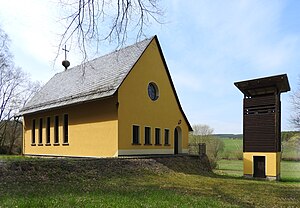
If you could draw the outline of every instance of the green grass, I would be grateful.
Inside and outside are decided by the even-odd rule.
[[[88,193],[84,192],[77,192],[80,188],[79,186],[74,190],[67,189],[62,187],[56,187],[64,191],[57,193],[56,189],[51,191],[50,187],[46,187],[50,190],[43,194],[36,194],[24,197],[11,197],[3,203],[3,207],[7,206],[10,207],[83,207],[178,207],[180,204],[180,207],[220,207],[221,203],[212,198],[181,194],[170,190],[160,190],[154,187],[144,188],[140,188],[123,190],[119,190],[115,187],[111,189],[103,189],[102,187],[98,190],[94,187],[89,189]],[[55,192],[55,194],[47,195],[50,192]]]
[[[23,160],[28,159],[30,159],[19,155],[0,155],[0,161],[3,160],[13,160],[17,159],[20,160],[25,159]]]
[[[244,140],[240,139],[224,138],[226,139],[221,139],[224,143],[224,150],[220,155],[221,158],[228,159],[235,159],[242,158],[243,141]]]
[[[300,160],[300,143],[299,138],[300,136],[296,136],[287,141],[283,141],[282,144],[283,148],[282,149],[282,156],[284,159],[293,160]]]
[[[21,155],[1,155],[0,153],[0,162],[3,161],[25,161],[40,160],[47,160],[47,158],[31,157],[25,157]]]
[[[300,162],[290,161],[282,161],[281,164],[281,175],[282,181],[296,181],[300,182]]]
[[[29,160],[15,158],[6,160],[0,167],[0,207],[127,207],[297,207],[300,203],[300,183],[291,181],[283,182],[275,182],[248,180],[228,175],[219,175],[198,170],[194,168],[199,162],[181,162],[170,160],[168,163],[153,159],[112,159],[100,160],[51,159]],[[231,160],[231,164],[221,163],[220,167],[226,170],[238,171],[240,165]],[[294,167],[293,163],[285,163],[292,171]]]
[[[222,159],[229,159],[231,160],[242,159],[243,144],[243,140],[241,139],[223,138],[221,139],[224,143],[224,151],[220,153],[219,157],[220,156]],[[285,160],[300,160],[299,137],[294,137],[296,138],[293,138],[288,141],[283,141],[282,144],[282,159]]]
[[[222,175],[232,176],[235,177],[239,177],[243,176],[243,161],[241,160],[220,160],[218,163],[218,167],[215,171],[215,173]],[[281,180],[284,181],[291,181],[300,182],[300,162],[292,161],[282,161],[281,164]]]
[[[238,139],[226,138],[227,139],[222,139],[223,142],[224,140],[225,148],[224,146],[224,151],[232,152],[236,151],[241,150],[243,146],[243,142],[242,139]]]
[[[218,166],[216,170],[215,169],[215,173],[222,175],[226,175],[230,176],[239,177],[243,176],[243,161],[241,160],[221,160],[219,161],[218,162]]]

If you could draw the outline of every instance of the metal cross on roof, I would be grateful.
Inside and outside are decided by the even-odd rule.
[[[65,47],[61,49],[65,51],[65,60],[67,60],[67,52],[68,52],[70,51],[66,49],[66,44]]]
[[[62,61],[62,64],[65,68],[66,71],[67,69],[70,65],[70,63],[67,59],[67,52],[68,52],[70,51],[66,49],[66,44],[64,48],[61,49],[65,51],[65,60]]]

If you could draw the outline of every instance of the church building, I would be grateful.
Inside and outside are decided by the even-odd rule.
[[[188,135],[192,128],[181,106],[157,37],[155,36],[132,45],[56,74],[42,88],[27,104],[20,112],[24,119],[23,155],[58,156],[87,157],[115,157],[127,155],[179,154],[188,152]]]

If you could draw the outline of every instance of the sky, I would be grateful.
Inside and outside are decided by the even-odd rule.
[[[179,0],[167,0],[160,3],[164,11],[163,24],[152,23],[146,30],[147,37],[157,35],[183,109],[191,124],[206,124],[213,128],[215,133],[242,133],[242,104],[243,94],[234,86],[233,82],[287,73],[292,91],[296,90],[300,81],[300,1],[296,0],[216,0],[212,1],[204,0],[185,1]],[[63,67],[58,63],[65,58],[61,50],[55,63],[54,61],[58,50],[59,36],[64,30],[63,24],[59,20],[62,15],[62,11],[56,0],[28,0],[24,1],[16,0],[0,0],[0,26],[9,36],[11,40],[11,51],[14,55],[14,62],[30,75],[32,79],[45,83],[56,73],[63,71]],[[282,130],[294,130],[288,121],[292,108],[290,101],[291,92],[281,94],[282,104]],[[80,57],[74,48],[67,54],[72,66],[80,64]],[[99,56],[110,51],[112,47],[104,44],[100,51]],[[133,44],[135,39],[128,38],[127,45]]]

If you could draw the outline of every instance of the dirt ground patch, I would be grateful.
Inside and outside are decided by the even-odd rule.
[[[36,180],[62,180],[75,174],[84,174],[85,176],[96,177],[107,177],[122,174],[143,174],[145,171],[157,174],[162,174],[175,171],[178,172],[197,174],[205,172],[211,172],[211,170],[207,159],[203,158],[186,156],[178,156],[174,157],[170,156],[171,157],[157,157],[149,158],[151,157],[119,158],[87,159],[85,158],[48,158],[21,160],[0,161],[0,179],[6,181],[15,180],[19,178],[22,178],[29,181]]]

